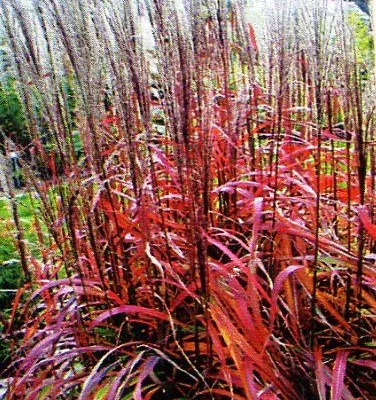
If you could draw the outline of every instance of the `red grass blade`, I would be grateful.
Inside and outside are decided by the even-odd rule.
[[[336,360],[335,360],[333,372],[332,379],[331,391],[330,400],[341,400],[343,396],[344,380],[346,372],[347,359],[350,351],[340,350],[337,354]]]
[[[321,347],[317,346],[316,346],[314,350],[315,370],[318,393],[320,400],[326,400],[326,395],[325,386],[327,382],[326,381],[323,369],[322,351]]]
[[[147,376],[152,373],[154,368],[158,362],[160,357],[152,356],[145,361],[140,368],[142,370],[141,371],[138,377],[136,387],[134,393],[134,399],[137,400],[143,400],[142,393],[142,385]]]
[[[373,240],[376,240],[376,225],[372,223],[368,213],[367,208],[366,206],[360,206],[362,207],[358,207],[358,214],[360,219],[363,224],[364,227],[368,233],[369,233]]]
[[[150,317],[165,321],[169,321],[168,316],[163,313],[159,311],[140,306],[128,305],[123,305],[102,313],[92,321],[91,326],[93,327],[99,324],[105,320],[113,316],[120,314],[140,314],[147,318],[151,318]]]
[[[291,274],[298,270],[305,268],[305,266],[299,266],[294,265],[296,266],[290,266],[280,272],[275,280],[273,288],[271,301],[270,318],[270,329],[272,332],[275,319],[278,309],[278,297],[281,290],[284,282],[288,277]]]

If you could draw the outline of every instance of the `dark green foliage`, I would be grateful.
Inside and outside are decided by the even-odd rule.
[[[4,80],[0,81],[0,125],[5,134],[16,143],[22,145],[26,145],[28,141],[28,136],[26,122],[20,95],[17,88],[17,83],[15,79],[9,76]]]
[[[0,83],[0,127],[5,135],[16,143],[18,144],[25,145],[28,139],[27,123],[24,112],[24,108],[19,89],[19,83],[16,79],[12,70],[10,60],[9,53],[10,51],[7,46],[7,42],[3,40],[0,45],[0,64],[1,68]],[[0,136],[0,143],[3,143],[3,138]]]
[[[22,285],[23,281],[23,276],[18,259],[13,259],[5,262],[0,265],[0,310],[6,310],[11,308],[13,298],[16,290]],[[9,292],[2,292],[1,290],[9,290]]]

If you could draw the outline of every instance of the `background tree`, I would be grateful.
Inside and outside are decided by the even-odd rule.
[[[26,145],[28,141],[28,135],[26,121],[23,109],[23,105],[18,88],[18,83],[14,76],[9,60],[5,41],[4,40],[0,49],[0,107],[0,126],[2,129],[4,134],[16,143],[22,146]],[[0,138],[0,143],[3,143],[3,138]]]
[[[370,8],[369,3],[373,0],[355,0],[355,2],[357,5],[361,10],[369,15],[370,15]]]

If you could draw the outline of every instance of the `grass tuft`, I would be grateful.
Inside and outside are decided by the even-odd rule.
[[[7,398],[151,399],[372,399],[374,391],[375,271],[375,178],[374,147],[375,107],[365,94],[373,88],[374,81],[362,79],[355,41],[338,4],[333,15],[317,2],[310,8],[280,7],[266,23],[263,38],[245,17],[246,4],[242,1],[192,0],[183,3],[153,0],[131,2],[79,0],[40,0],[29,4],[0,1],[1,10],[28,123],[34,164],[24,163],[27,191],[39,196],[32,203],[37,255],[23,237],[22,205],[12,199],[19,248],[26,284],[18,292],[3,334],[12,347],[12,363],[5,373],[12,377]],[[154,44],[145,39],[147,26]]]

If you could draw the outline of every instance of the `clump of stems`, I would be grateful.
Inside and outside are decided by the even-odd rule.
[[[7,397],[32,399],[42,392],[45,398],[226,399],[328,399],[371,399],[374,389],[371,377],[374,373],[375,255],[375,108],[362,93],[375,87],[373,80],[361,81],[354,42],[339,3],[333,15],[320,1],[301,8],[287,1],[267,20],[263,37],[257,35],[247,16],[248,4],[240,0],[141,1],[35,0],[27,4],[2,0],[1,13],[28,122],[30,145],[23,152],[27,190],[36,197],[35,224],[39,234],[40,256],[33,257],[25,248],[16,202],[12,202],[22,264],[28,282],[16,298],[5,335],[13,347],[13,363],[7,372],[12,378]]]

